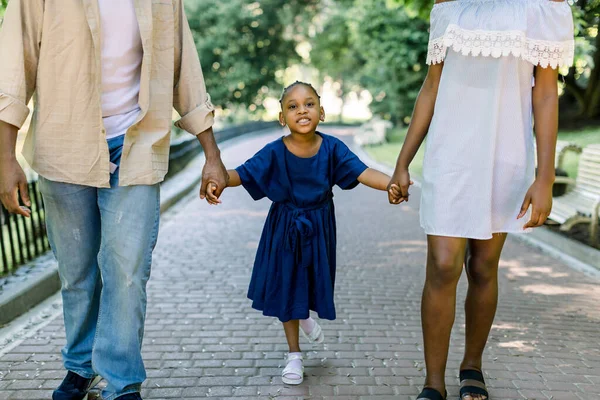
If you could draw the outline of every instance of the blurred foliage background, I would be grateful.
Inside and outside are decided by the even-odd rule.
[[[283,86],[297,79],[310,79],[319,88],[327,81],[342,110],[349,98],[359,98],[368,92],[369,102],[366,106],[373,115],[377,115],[399,127],[409,123],[413,105],[426,72],[425,64],[428,36],[428,16],[434,0],[227,0],[185,0],[186,11],[196,42],[208,87],[214,101],[221,109],[221,118],[236,121],[274,117],[268,112],[269,104],[274,106]],[[576,61],[574,67],[561,72],[561,125],[572,129],[600,125],[600,40],[598,25],[600,18],[600,0],[571,0],[576,30]],[[0,18],[4,12],[9,0],[0,0]]]

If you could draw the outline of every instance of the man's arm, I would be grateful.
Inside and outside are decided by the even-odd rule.
[[[18,128],[0,120],[0,200],[6,209],[11,213],[19,214],[29,218],[31,211],[27,208],[31,205],[28,192],[28,184],[27,179],[22,169],[17,160],[15,151]],[[19,201],[19,194],[22,201],[27,207],[20,206]]]
[[[204,79],[197,51],[189,25],[184,11],[183,0],[175,0],[175,58],[174,107],[183,118],[176,122],[176,126],[187,131],[192,134],[196,135],[202,146],[206,157],[206,163],[204,169],[200,197],[204,198],[206,194],[206,189],[209,182],[213,182],[218,186],[215,195],[219,196],[227,185],[228,175],[220,157],[220,152],[216,142],[212,128],[214,120],[214,107],[206,90]]]
[[[203,199],[206,197],[206,191],[209,184],[214,183],[217,188],[214,193],[217,198],[219,198],[225,188],[228,186],[229,176],[220,156],[220,151],[216,142],[212,128],[212,126],[205,131],[196,136],[201,144],[204,150],[206,161],[202,174],[202,181],[200,191],[200,198]]]
[[[25,121],[29,113],[27,105],[35,89],[40,48],[42,26],[43,22],[43,0],[11,0],[8,6],[0,34],[0,200],[9,212],[29,216],[31,212],[26,208],[19,205],[19,195],[26,206],[30,205],[28,194],[26,177],[16,158],[16,144],[18,131]]]

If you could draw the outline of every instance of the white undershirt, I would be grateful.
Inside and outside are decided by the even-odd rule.
[[[102,114],[107,140],[125,134],[127,130],[135,121],[140,111],[138,102],[143,51],[137,18],[135,13],[134,0],[98,0],[102,27],[101,63],[102,67]]]

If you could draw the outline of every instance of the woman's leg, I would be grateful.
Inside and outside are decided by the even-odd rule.
[[[450,336],[455,317],[456,289],[462,270],[465,254],[467,239],[437,236],[429,236],[428,237],[428,250],[425,285],[423,290],[421,312],[426,369],[427,374],[424,386],[438,390],[443,396],[445,392],[445,372],[449,346]]]
[[[482,365],[482,356],[495,315],[498,298],[498,266],[502,249],[506,239],[507,234],[495,234],[491,240],[469,240],[468,251],[465,262],[469,285],[465,306],[466,318],[466,340],[465,353],[460,369],[481,371]],[[476,400],[485,399],[484,396],[475,394],[471,396],[465,396],[464,400]]]

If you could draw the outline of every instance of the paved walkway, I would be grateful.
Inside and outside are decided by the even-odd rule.
[[[283,387],[280,376],[286,345],[280,323],[251,309],[245,295],[253,258],[269,203],[265,200],[254,203],[242,188],[226,190],[221,207],[211,207],[189,196],[163,217],[149,290],[149,301],[144,353],[149,375],[142,394],[148,399],[228,397],[262,398],[415,399],[424,377],[419,309],[421,287],[424,278],[425,238],[418,224],[418,189],[407,206],[389,207],[385,194],[360,187],[350,192],[336,191],[339,244],[338,282],[336,286],[338,321],[322,323],[327,337],[324,346],[303,345],[307,356],[305,383],[298,387]],[[508,239],[501,267],[501,297],[496,321],[486,354],[485,369],[492,399],[600,399],[600,281],[577,272],[514,239]],[[0,399],[47,399],[64,374],[59,356],[64,339],[62,319],[56,316],[50,324],[0,358]],[[458,398],[457,370],[463,349],[463,314],[460,305],[452,343],[447,380],[450,398]],[[223,153],[226,164],[232,168],[249,157],[267,141],[279,136],[279,132],[229,146]],[[460,303],[465,297],[465,280],[460,283]]]

